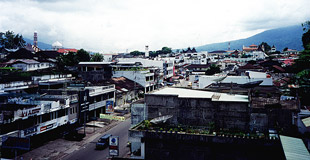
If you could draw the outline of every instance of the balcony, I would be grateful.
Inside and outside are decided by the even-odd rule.
[[[103,107],[105,107],[106,103],[106,101],[115,101],[112,99],[108,99],[106,100],[105,100],[98,102],[93,103],[89,105],[89,111],[97,109]]]
[[[90,96],[94,96],[110,92],[114,92],[115,90],[115,85],[110,85],[108,86],[103,86],[97,87],[99,86],[93,87],[85,87],[85,89],[89,89],[89,94]]]

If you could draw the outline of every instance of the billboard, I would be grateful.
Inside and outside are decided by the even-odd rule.
[[[103,119],[117,120],[120,121],[125,121],[125,117],[121,116],[116,116],[105,114],[100,114],[100,118]]]
[[[106,101],[106,113],[114,113],[114,110],[113,101]]]

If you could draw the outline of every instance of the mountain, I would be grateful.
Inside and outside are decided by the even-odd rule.
[[[52,45],[51,44],[47,44],[39,41],[38,43],[38,47],[41,49],[45,50],[48,49],[52,49]],[[33,40],[29,39],[24,37],[25,42],[26,40],[26,45],[28,43],[33,44]]]
[[[195,47],[197,51],[208,51],[223,50],[227,50],[228,46],[228,42],[230,42],[230,48],[233,49],[237,49],[241,50],[243,45],[248,46],[252,44],[260,45],[263,42],[267,42],[270,46],[275,45],[276,49],[280,51],[282,51],[286,46],[290,49],[292,49],[303,50],[302,41],[301,39],[303,32],[301,25],[294,25],[296,26],[292,26],[274,29],[268,30],[265,31],[245,39],[243,39],[218,43],[209,44],[201,46]]]

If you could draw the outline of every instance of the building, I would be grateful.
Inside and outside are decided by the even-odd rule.
[[[280,144],[278,139],[273,140],[265,137],[265,135],[261,133],[250,134],[250,114],[251,112],[249,100],[247,95],[239,95],[186,89],[174,88],[164,88],[164,89],[145,95],[145,102],[133,104],[132,106],[136,112],[141,112],[140,116],[135,114],[133,118],[136,125],[130,129],[129,133],[130,137],[132,154],[133,158],[158,159],[206,159],[211,157],[215,159],[236,159],[240,158],[247,159],[263,159],[267,157],[263,154],[257,155],[257,153],[265,153],[269,152],[277,155],[277,157],[283,156]],[[145,119],[150,121],[138,122]],[[256,137],[251,138],[251,135]]]
[[[78,50],[76,49],[67,49],[61,48],[56,51],[63,54],[68,54],[70,52],[77,53]]]
[[[56,51],[64,47],[62,45],[59,41],[57,41],[52,44],[52,49]]]
[[[154,80],[154,73],[151,73],[149,69],[148,68],[144,68],[140,62],[119,62],[112,65],[113,69],[113,76],[111,77],[124,77],[128,79],[137,83],[143,87],[144,87],[144,91],[142,92],[146,93],[154,90],[156,85],[155,81]]]
[[[174,64],[174,60],[170,59],[159,58],[157,59],[152,60],[148,59],[136,58],[118,58],[117,60],[120,62],[139,62],[141,63],[143,67],[150,68],[159,68],[161,73],[165,74],[163,76],[164,79],[169,80],[173,75]]]
[[[179,125],[177,124],[190,125],[201,126],[214,122],[217,127],[222,128],[238,128],[244,130],[248,129],[248,121],[247,117],[248,113],[248,107],[249,103],[248,96],[238,95],[232,95],[221,93],[202,91],[186,89],[176,88],[165,88],[150,94],[146,94],[145,99],[146,106],[148,109],[148,119],[152,119],[158,117],[162,115],[174,115],[170,120],[170,124]]]
[[[7,66],[14,67],[16,69],[24,71],[33,71],[38,70],[45,69],[53,67],[55,67],[55,63],[47,61],[43,62],[41,62],[31,59],[13,59],[15,60],[11,60],[5,63]]]
[[[258,46],[254,44],[251,45],[247,47],[245,46],[242,47],[243,52],[248,52],[257,51],[258,50]]]
[[[80,62],[78,65],[79,74],[79,78],[81,78],[85,81],[96,82],[102,82],[102,81],[110,79],[112,76],[112,68],[111,66],[112,62]]]

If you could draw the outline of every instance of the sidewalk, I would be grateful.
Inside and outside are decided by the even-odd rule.
[[[88,123],[85,129],[86,135],[83,139],[82,141],[70,141],[60,138],[49,142],[44,145],[19,156],[18,158],[19,160],[22,156],[24,160],[28,160],[33,159],[31,160],[57,159],[61,159],[66,156],[70,154],[76,150],[78,150],[82,147],[91,142],[97,137],[115,126],[120,123],[122,122],[113,120],[108,124],[104,124],[104,123],[100,121],[96,121],[94,122],[92,121]],[[127,119],[130,118],[130,113],[127,114],[123,116]],[[84,133],[84,128],[79,131]],[[95,127],[95,129],[93,125],[97,126]]]

